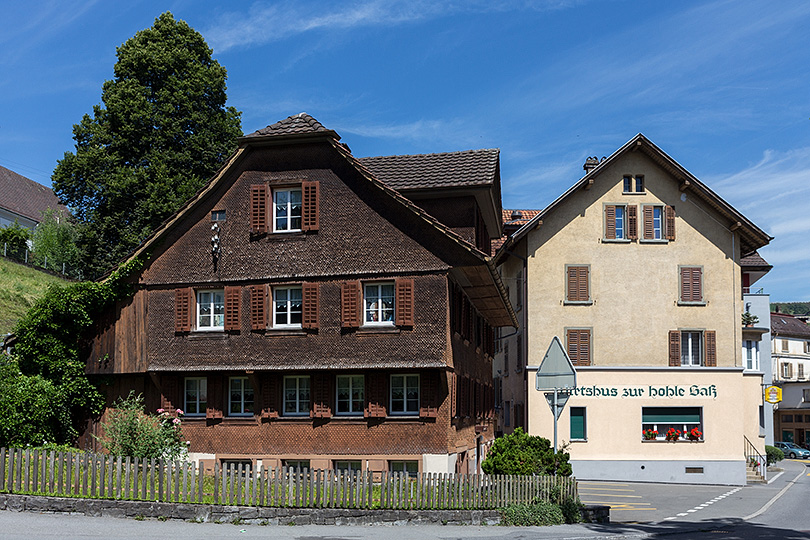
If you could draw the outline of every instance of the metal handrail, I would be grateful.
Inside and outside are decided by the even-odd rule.
[[[762,456],[750,440],[744,434],[746,466],[757,470],[764,480],[766,478],[767,462],[766,458]]]

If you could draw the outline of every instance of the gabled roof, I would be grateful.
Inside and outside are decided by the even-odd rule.
[[[398,191],[405,191],[417,189],[429,189],[453,187],[490,186],[495,184],[498,169],[499,149],[482,149],[453,152],[413,155],[398,155],[358,158],[359,162],[381,180]]]
[[[491,247],[494,255],[497,251],[506,241],[510,235],[524,225],[541,212],[540,210],[516,209],[502,209],[502,218],[504,234],[501,238],[493,241]]]
[[[810,339],[810,325],[807,324],[791,315],[780,313],[770,313],[771,327],[771,331],[774,336],[794,337],[799,338]]]
[[[741,267],[745,270],[760,269],[764,269],[769,270],[773,267],[765,260],[760,256],[758,252],[754,252],[741,258],[740,263]]]
[[[51,189],[4,167],[0,166],[0,207],[8,210],[13,213],[37,222],[42,221],[42,213],[49,208],[67,213],[67,208],[59,202],[58,198]]]
[[[484,317],[495,326],[517,326],[517,317],[508,299],[505,286],[489,254],[485,254],[448,227],[379,179],[353,156],[347,146],[339,141],[339,136],[333,131],[326,129],[316,120],[305,113],[300,113],[269,126],[249,136],[240,138],[237,150],[220,169],[215,176],[176,212],[166,220],[137,247],[126,260],[131,260],[149,251],[154,244],[164,238],[174,225],[204,202],[208,195],[224,180],[227,171],[239,163],[248,147],[270,140],[274,142],[300,142],[304,136],[310,139],[314,136],[330,145],[357,170],[359,174],[383,193],[414,214],[435,231],[444,236],[464,254],[478,261],[474,266],[459,267],[464,279],[460,284]]]
[[[339,140],[339,136],[335,132],[324,127],[321,123],[305,112],[291,116],[245,136],[246,137],[275,136],[297,135],[317,133],[332,134]]]
[[[741,255],[746,256],[766,245],[773,239],[766,233],[719,196],[643,135],[639,133],[607,158],[601,161],[570,188],[512,235],[496,254],[495,258],[497,264],[510,246],[524,237],[540,221],[577,191],[596,182],[600,174],[627,153],[640,151],[675,178],[680,184],[681,190],[695,195],[729,220],[729,227],[733,230],[739,230],[741,238]]]

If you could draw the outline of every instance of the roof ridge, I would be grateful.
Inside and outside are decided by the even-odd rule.
[[[480,149],[471,149],[455,151],[414,154],[404,154],[382,155],[376,156],[356,157],[355,159],[360,160],[382,158],[397,158],[420,157],[429,157],[447,155],[455,155],[469,153],[499,152],[500,148],[482,148]]]

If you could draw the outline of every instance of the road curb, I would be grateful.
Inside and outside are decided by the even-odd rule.
[[[803,469],[794,479],[789,482],[786,486],[761,508],[756,512],[748,516],[742,517],[743,521],[747,521],[756,517],[760,515],[766,511],[791,487],[795,484],[802,475],[807,474]]]

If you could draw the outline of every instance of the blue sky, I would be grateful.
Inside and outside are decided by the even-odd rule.
[[[529,1],[397,1],[217,2],[211,1],[121,2],[55,1],[6,3],[0,29],[0,164],[48,186],[56,161],[73,148],[72,127],[100,101],[102,83],[112,77],[116,48],[167,10],[201,32],[228,73],[229,104],[242,111],[243,131],[250,132],[303,110],[338,132],[356,156],[441,152],[477,148],[500,148],[504,207],[543,208],[580,177],[586,156],[607,156],[640,131],[776,239],[760,252],[775,268],[759,284],[778,301],[810,301],[810,47],[807,42],[810,3],[802,1],[655,2],[551,0]]]

